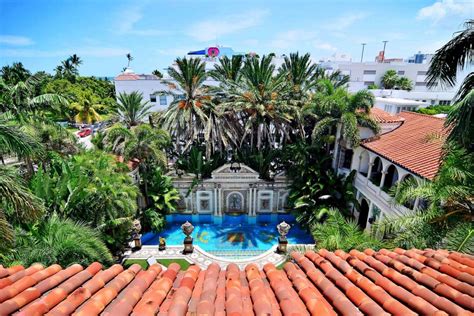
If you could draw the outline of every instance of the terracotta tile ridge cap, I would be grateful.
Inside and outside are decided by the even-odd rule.
[[[442,121],[445,121],[445,118],[436,117],[432,115],[426,114],[410,111],[402,110],[401,113],[405,113],[405,114],[421,116]]]

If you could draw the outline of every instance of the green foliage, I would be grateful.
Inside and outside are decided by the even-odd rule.
[[[6,84],[12,85],[16,85],[17,83],[26,81],[27,78],[31,76],[31,72],[25,68],[21,62],[15,62],[11,65],[13,66],[7,65],[2,67],[0,71],[0,75]]]
[[[413,83],[412,82],[409,78],[401,76],[398,76],[397,72],[391,69],[386,71],[382,78],[382,84],[385,89],[397,89],[411,91],[413,87]]]
[[[77,263],[86,266],[96,261],[100,262],[106,265],[113,264],[112,256],[102,240],[99,232],[83,224],[75,222],[69,219],[61,219],[55,215],[50,218],[41,221],[25,230],[17,227],[15,247],[5,254],[0,256],[1,261],[9,265],[14,264],[21,264],[27,266],[37,262],[47,266],[54,264],[59,264],[66,267],[72,264]]]
[[[138,125],[145,118],[149,115],[152,105],[149,104],[148,101],[143,101],[143,97],[141,93],[134,91],[129,94],[125,93],[120,93],[118,97],[118,102],[116,107],[114,111],[125,123],[129,128]]]
[[[132,219],[137,210],[137,188],[131,183],[131,179],[128,175],[126,166],[117,164],[112,156],[99,152],[86,152],[65,160],[59,159],[52,162],[50,167],[45,171],[39,169],[32,179],[30,185],[34,193],[42,199],[50,213],[54,213],[63,218],[68,218],[78,221],[87,223],[92,227],[99,228],[107,244],[112,251],[120,250],[128,237]]]
[[[225,158],[219,153],[213,154],[210,158],[206,158],[204,154],[204,150],[198,146],[192,146],[190,151],[184,154],[179,156],[175,163],[177,168],[183,170],[187,173],[195,174],[197,178],[208,178],[211,176],[211,172],[226,162]]]
[[[366,232],[362,231],[354,220],[346,219],[337,209],[324,209],[327,216],[323,223],[317,223],[311,226],[311,231],[316,242],[316,247],[321,249],[323,248],[332,251],[339,249],[347,252],[352,249],[363,250],[369,248],[376,250],[387,246],[382,241]]]
[[[144,232],[148,232],[152,231],[155,232],[159,232],[165,227],[166,223],[166,221],[164,215],[158,212],[154,209],[147,209],[143,211],[143,212],[141,220],[142,229]]]
[[[378,89],[379,89],[379,86],[375,84],[372,84],[368,85],[367,89],[371,90]]]
[[[164,215],[175,211],[177,206],[177,202],[180,198],[178,190],[173,186],[171,177],[165,176],[161,168],[160,167],[156,167],[149,180],[149,189],[153,203],[153,207],[160,213]]]
[[[417,110],[416,111],[416,112],[429,115],[442,114],[448,114],[453,107],[450,105],[436,105],[432,106],[429,106],[425,108],[421,108]]]

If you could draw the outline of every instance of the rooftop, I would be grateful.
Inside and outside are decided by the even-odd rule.
[[[373,119],[378,123],[395,123],[402,122],[405,120],[401,117],[396,115],[393,115],[378,108],[372,108],[370,111],[370,115],[372,119]]]
[[[385,97],[376,97],[376,102],[381,102],[389,104],[400,105],[415,105],[419,106],[424,105],[428,105],[428,103],[426,102],[417,101],[413,100],[399,98]]]
[[[160,265],[153,265],[146,271],[136,264],[125,270],[120,264],[105,269],[98,263],[94,263],[85,269],[77,264],[64,269],[57,265],[46,267],[36,264],[28,268],[17,266],[6,269],[0,266],[0,316],[20,311],[17,315],[68,315],[99,315],[202,315],[385,315],[448,314],[467,315],[474,311],[473,299],[474,287],[474,256],[440,250],[404,250],[400,249],[375,251],[368,249],[363,252],[352,250],[349,254],[342,251],[331,252],[324,250],[317,252],[309,251],[304,254],[292,253],[293,262],[286,263],[283,270],[279,270],[272,264],[266,264],[262,270],[251,264],[242,271],[235,265],[229,265],[224,272],[214,263],[206,271],[192,265],[187,271],[179,271],[178,264],[171,264],[165,272]]]
[[[448,131],[444,128],[444,119],[438,118],[428,115],[411,112],[402,112],[398,115],[405,120],[399,127],[388,133],[384,134],[379,137],[367,140],[362,146],[399,165],[422,177],[432,180],[438,172],[442,155],[442,149]]]

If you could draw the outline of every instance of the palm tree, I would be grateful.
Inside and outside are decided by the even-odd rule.
[[[317,81],[313,79],[317,68],[316,64],[312,63],[309,52],[299,57],[299,53],[291,53],[289,57],[287,55],[279,71],[286,77],[287,83],[289,86],[288,95],[288,99],[292,102],[296,103],[299,107],[302,107],[304,103],[308,101],[310,94],[309,94],[314,88]]]
[[[159,78],[160,80],[163,76],[162,73],[157,69],[156,69],[152,71],[152,74]]]
[[[344,75],[340,70],[336,70],[331,72],[329,72],[323,68],[319,67],[317,67],[313,76],[312,81],[316,81],[317,82],[321,80],[327,80],[331,82],[335,89],[336,88],[340,88],[344,87],[348,84],[350,80],[350,76],[348,75]]]
[[[382,78],[382,84],[385,89],[391,89],[395,88],[399,80],[399,78],[396,71],[392,69],[386,71]]]
[[[102,240],[102,237],[99,231],[79,222],[75,222],[69,219],[62,219],[54,214],[52,217],[33,226],[27,232],[17,227],[16,234],[17,238],[15,248],[5,255],[2,261],[9,262],[13,262],[27,266],[37,262],[41,263],[46,266],[53,264],[59,264],[63,266],[67,266],[76,263],[86,266],[96,261],[100,262],[107,265],[113,263],[113,259],[111,254]]]
[[[83,61],[82,60],[77,54],[74,54],[72,55],[68,58],[73,66],[77,68],[81,65]]]
[[[282,98],[286,90],[285,77],[281,74],[274,75],[275,71],[275,67],[272,63],[272,58],[268,56],[263,56],[262,58],[252,57],[246,60],[241,71],[241,79],[237,82],[228,82],[225,93],[228,95],[228,100],[226,100],[220,105],[227,111],[237,113],[237,118],[235,122],[242,125],[244,130],[241,139],[241,144],[259,149],[264,147],[273,148],[279,144],[283,144],[289,137],[290,123],[292,119],[289,109],[290,107]]]
[[[11,66],[7,65],[2,67],[0,71],[0,74],[2,78],[7,84],[14,85],[18,83],[19,82],[25,81],[27,78],[31,76],[31,74],[29,70],[25,69],[22,63],[20,62],[14,62]]]
[[[134,59],[130,53],[128,53],[127,52],[126,57],[128,61],[127,68],[131,67],[130,66],[130,62]]]
[[[396,85],[398,89],[409,91],[411,91],[413,88],[413,84],[411,80],[409,78],[405,77],[400,77],[398,80]]]
[[[137,159],[139,169],[142,179],[147,179],[151,165],[156,165],[166,167],[166,155],[163,149],[169,145],[170,141],[168,133],[162,130],[155,129],[145,124],[139,125],[130,129],[125,128],[118,124],[109,129],[103,141],[106,149],[117,155],[123,156],[128,161],[133,159]],[[148,194],[147,181],[143,181],[143,195],[148,202]]]
[[[358,126],[368,127],[376,133],[379,131],[379,125],[369,116],[370,110],[374,104],[374,97],[368,90],[361,90],[354,94],[350,94],[346,89],[342,88],[335,89],[331,82],[324,80],[318,83],[317,92],[313,98],[313,105],[309,107],[319,119],[313,130],[313,140],[320,140],[326,135],[333,135],[338,125],[341,127],[340,136],[336,141],[336,144],[340,144],[343,139],[351,146],[358,146],[360,139]],[[336,157],[337,162],[340,157]]]
[[[126,124],[129,128],[138,125],[146,116],[150,114],[150,110],[153,105],[150,105],[148,101],[143,101],[143,95],[137,91],[134,91],[128,94],[123,92],[119,94],[117,106],[114,110]]]
[[[465,29],[457,33],[455,37],[437,50],[431,61],[427,76],[428,86],[434,86],[438,84],[453,87],[456,83],[456,76],[459,69],[469,69],[473,64],[474,20],[470,19],[465,24]],[[473,118],[474,114],[474,71],[467,75],[459,89],[454,100],[455,104],[449,114],[445,124],[452,129],[451,133],[448,139],[456,142],[471,152],[474,152],[474,122]]]
[[[176,70],[173,66],[168,68],[168,72],[170,76],[174,81],[165,81],[174,89],[167,91],[159,91],[158,93],[168,94],[173,96],[173,100],[168,109],[162,117],[162,127],[169,132],[172,138],[176,140],[175,144],[177,152],[181,153],[187,150],[198,137],[203,133],[208,118],[203,108],[210,99],[205,93],[203,84],[206,78],[205,63],[199,59],[194,59],[178,58],[176,61]],[[178,87],[174,86],[176,82]]]
[[[50,93],[37,95],[38,86],[46,75],[38,73],[29,77],[25,81],[21,81],[13,85],[7,84],[0,77],[0,113],[4,112],[8,112],[15,116],[18,119],[28,117],[38,117],[42,113],[37,111],[40,107],[49,106],[49,109],[56,110],[56,107],[61,106],[68,106],[69,104],[65,98],[59,95]],[[33,116],[30,114],[36,114]]]
[[[411,214],[401,217],[389,217],[379,225],[381,230],[393,234],[395,245],[403,247],[416,247],[421,248],[442,246],[451,249],[470,253],[474,252],[474,230],[471,225],[474,218],[474,157],[464,149],[450,145],[439,172],[433,181],[422,180],[418,181],[413,178],[402,181],[397,188],[392,191],[395,203],[402,204],[413,203],[417,198],[419,201],[418,205]],[[471,229],[465,229],[466,224]]]
[[[63,70],[62,73],[63,76],[69,79],[76,77],[78,74],[78,70],[76,66],[72,63],[71,59],[67,59],[61,62],[62,70]]]
[[[90,124],[101,120],[101,116],[97,112],[98,108],[104,107],[100,104],[97,104],[92,94],[90,93],[84,93],[81,98],[78,102],[71,103],[70,107],[78,113],[73,117],[77,123],[86,123]]]
[[[234,82],[238,82],[240,78],[240,73],[244,60],[242,55],[233,55],[230,60],[226,55],[219,59],[219,63],[214,66],[216,68],[210,71],[210,76],[219,82],[224,83],[230,80],[230,81]]]

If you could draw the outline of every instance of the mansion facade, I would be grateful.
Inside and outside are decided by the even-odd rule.
[[[217,216],[221,216],[227,214],[246,214],[250,216],[256,216],[257,214],[270,213],[285,212],[289,190],[286,178],[283,174],[276,175],[273,181],[266,181],[260,178],[258,172],[245,165],[239,165],[239,169],[231,168],[231,164],[226,164],[213,171],[210,178],[196,182],[196,176],[193,174],[187,174],[179,175],[174,171],[167,174],[168,176],[172,177],[174,186],[180,193],[181,198],[179,202],[178,211],[196,214],[211,214]]]
[[[423,206],[424,201],[417,199],[406,205],[394,204],[389,193],[401,181],[412,177],[418,181],[427,180],[433,180],[439,169],[442,156],[442,149],[447,133],[444,127],[444,119],[418,113],[401,111],[398,115],[392,115],[374,107],[371,111],[371,116],[380,124],[381,132],[377,135],[365,128],[360,128],[362,143],[356,148],[352,148],[343,142],[336,144],[333,159],[333,166],[339,174],[347,174],[352,170],[356,170],[354,185],[357,191],[356,196],[360,205],[360,211],[354,210],[354,214],[358,220],[358,224],[363,228],[369,227],[374,222],[387,216],[402,215],[407,213],[416,208]]]

